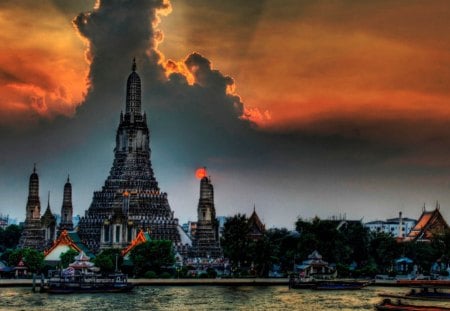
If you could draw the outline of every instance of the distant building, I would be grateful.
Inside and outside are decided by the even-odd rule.
[[[256,208],[254,205],[254,209],[252,214],[249,218],[248,221],[250,228],[249,237],[254,241],[256,241],[262,239],[265,233],[265,226],[260,219],[256,212]]]
[[[34,167],[33,172],[30,176],[29,183],[29,193],[26,208],[26,218],[24,224],[24,229],[20,238],[18,247],[21,248],[30,247],[41,251],[52,244],[53,241],[56,237],[56,219],[51,212],[49,200],[48,203],[47,208],[43,216],[41,218],[41,208],[39,194],[39,178],[36,172],[36,167]]]
[[[436,207],[433,211],[427,211],[423,208],[422,214],[414,227],[409,233],[403,241],[408,241],[429,242],[435,233],[442,232],[450,228],[440,212],[440,206],[437,202]]]
[[[5,229],[9,224],[9,215],[6,215],[0,214],[0,228]]]
[[[193,237],[193,242],[191,256],[202,258],[218,258],[222,256],[222,252],[219,241],[218,223],[216,217],[214,202],[214,190],[209,177],[203,177],[200,182],[200,196],[197,210],[198,218],[196,226],[196,231]]]
[[[364,226],[369,229],[370,232],[383,232],[399,238],[405,238],[415,225],[418,221],[415,219],[402,217],[401,211],[398,218],[394,218],[388,219],[384,221],[380,220],[373,221],[365,223]]]

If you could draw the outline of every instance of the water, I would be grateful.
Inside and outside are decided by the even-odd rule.
[[[354,291],[325,291],[295,290],[282,286],[239,286],[235,287],[213,286],[167,286],[163,287],[155,286],[136,287],[131,293],[107,294],[85,294],[51,295],[42,293],[32,293],[30,288],[0,288],[0,310],[106,310],[110,311],[117,310],[193,310],[197,311],[204,310],[302,310],[307,311],[312,310],[316,311],[325,310],[374,310],[374,305],[382,299],[376,295],[382,292],[400,293],[405,292],[405,288],[388,288],[370,287]]]

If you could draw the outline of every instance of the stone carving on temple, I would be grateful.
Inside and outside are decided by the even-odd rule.
[[[95,191],[92,202],[84,217],[80,219],[78,232],[81,239],[94,253],[105,248],[125,248],[133,241],[140,230],[148,231],[152,239],[162,239],[171,240],[177,248],[185,248],[180,239],[178,219],[174,218],[174,214],[169,205],[167,193],[161,191],[155,178],[151,163],[150,134],[147,124],[145,112],[141,112],[141,80],[136,71],[136,63],[133,59],[132,71],[127,80],[125,113],[120,113],[119,124],[116,134],[116,146],[114,150],[114,158],[110,173],[100,191]]]

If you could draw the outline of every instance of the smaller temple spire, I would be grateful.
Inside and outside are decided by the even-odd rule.
[[[136,70],[136,62],[135,58],[133,58],[132,69],[133,72],[137,71]]]
[[[50,202],[49,204],[50,200],[50,191],[48,191],[48,202],[47,209],[51,210],[50,209]]]

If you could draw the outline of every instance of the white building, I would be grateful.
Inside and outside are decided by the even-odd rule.
[[[365,223],[364,226],[369,229],[370,232],[384,232],[390,234],[394,237],[398,237],[405,238],[411,230],[415,225],[418,221],[416,219],[408,218],[403,218],[401,211],[398,218],[393,218],[385,220],[387,221],[378,220]]]

